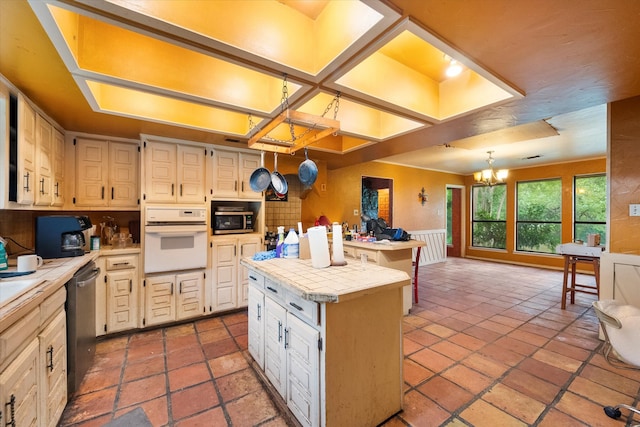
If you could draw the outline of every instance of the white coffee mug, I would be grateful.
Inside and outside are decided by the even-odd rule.
[[[43,260],[40,256],[33,254],[29,255],[23,255],[17,257],[17,272],[32,272],[37,270],[37,268],[43,265]]]

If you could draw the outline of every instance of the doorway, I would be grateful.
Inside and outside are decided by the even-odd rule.
[[[447,257],[460,257],[462,252],[462,189],[457,187],[447,187],[446,191],[447,199]]]
[[[361,214],[371,219],[383,219],[389,227],[392,227],[393,221],[393,180],[388,178],[375,177],[369,176],[362,176],[361,185]],[[362,226],[364,227],[366,221],[362,220]]]

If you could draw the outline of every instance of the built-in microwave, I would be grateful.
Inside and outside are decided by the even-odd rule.
[[[244,210],[240,211],[233,208],[218,207],[212,214],[211,225],[212,223],[213,234],[224,234],[247,233],[252,233],[254,230],[254,216],[253,212]]]

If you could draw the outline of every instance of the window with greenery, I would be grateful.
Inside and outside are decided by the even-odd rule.
[[[506,249],[506,184],[500,184],[492,186],[474,186],[472,190],[472,245],[475,247],[502,249]]]
[[[555,253],[555,247],[561,243],[562,219],[562,183],[560,179],[551,179],[538,181],[518,182],[517,187],[516,230],[516,250],[521,251],[548,253]]]
[[[578,176],[574,178],[574,239],[578,240],[587,241],[587,235],[593,233],[597,233],[601,235],[601,242],[604,243],[606,230],[606,211],[607,207],[606,198],[606,175],[592,175],[590,176]]]

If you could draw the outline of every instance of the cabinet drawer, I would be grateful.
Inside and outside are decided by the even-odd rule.
[[[15,351],[22,347],[21,345],[34,336],[40,325],[40,307],[38,307],[0,334],[0,366],[5,362],[8,356]]]
[[[270,280],[266,279],[265,282],[265,294],[282,305],[285,301],[285,289],[281,285]]]
[[[265,277],[253,270],[249,270],[248,276],[248,280],[250,284],[251,284],[259,289],[264,289]]]
[[[45,300],[40,306],[40,324],[44,325],[49,318],[63,309],[64,304],[66,300],[66,287],[64,286],[57,291],[52,295]]]
[[[136,268],[137,262],[137,255],[128,255],[124,256],[110,256],[105,259],[105,267],[107,271],[114,270],[129,269]]]
[[[345,257],[356,258],[356,249],[357,248],[344,246],[343,249],[343,250]]]
[[[319,325],[319,304],[315,302],[303,299],[297,295],[287,292],[285,301],[287,310],[294,315],[306,323],[313,325]]]
[[[378,251],[376,250],[371,250],[367,249],[357,248],[356,253],[356,259],[360,259],[363,254],[367,256],[367,261],[369,262],[378,263]]]

